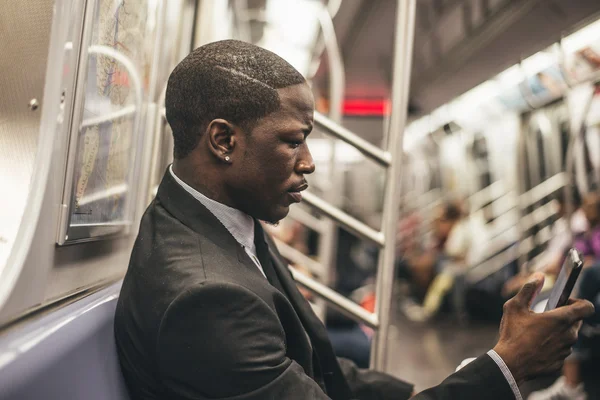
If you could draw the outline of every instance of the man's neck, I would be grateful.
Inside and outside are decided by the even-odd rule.
[[[218,184],[213,183],[206,177],[210,176],[209,167],[197,165],[191,165],[191,163],[181,160],[174,160],[172,167],[173,173],[180,179],[195,190],[210,199],[231,207],[236,208],[222,195],[223,191]]]

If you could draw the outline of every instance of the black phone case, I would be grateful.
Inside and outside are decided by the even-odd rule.
[[[580,263],[575,265],[572,270],[564,289],[558,301],[556,308],[562,307],[562,306],[566,305],[568,301],[582,268],[582,264]]]

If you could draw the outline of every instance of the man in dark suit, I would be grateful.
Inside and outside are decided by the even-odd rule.
[[[278,399],[407,399],[413,387],[384,374],[356,368],[352,363],[335,357],[325,329],[299,291],[273,243],[257,221],[277,222],[287,215],[290,204],[301,201],[301,191],[307,187],[304,176],[315,170],[305,139],[312,129],[314,104],[310,89],[297,70],[271,52],[237,41],[221,41],[197,48],[176,67],[169,79],[166,98],[167,117],[174,134],[174,162],[164,176],[157,195],[143,217],[120,296],[115,319],[115,337],[124,376],[133,399],[169,399],[177,400],[220,399],[253,400]],[[415,399],[501,399],[520,398],[516,384],[539,374],[558,370],[575,339],[579,321],[594,309],[588,302],[577,301],[567,307],[541,315],[531,314],[527,307],[541,283],[539,279],[527,285],[507,306],[497,346],[434,388],[419,395]]]

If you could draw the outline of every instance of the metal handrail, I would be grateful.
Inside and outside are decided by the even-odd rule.
[[[373,243],[381,247],[383,247],[385,243],[385,238],[383,233],[372,228],[355,218],[326,202],[310,192],[305,192],[303,195],[303,200],[308,204],[343,226],[356,235]]]
[[[307,267],[310,271],[318,276],[321,276],[325,270],[322,264],[305,255],[305,254],[282,241],[276,238],[273,238],[276,245],[279,251],[283,257],[289,260],[294,263]]]
[[[397,0],[397,7],[394,58],[394,76],[392,90],[392,101],[395,106],[392,111],[386,143],[388,151],[380,149],[318,113],[315,114],[315,124],[328,133],[355,147],[365,155],[387,168],[382,224],[384,228],[379,232],[309,192],[304,195],[305,202],[357,235],[376,244],[381,248],[380,253],[376,285],[376,313],[370,313],[326,286],[292,269],[293,274],[297,282],[327,301],[333,307],[351,318],[358,320],[377,330],[372,345],[374,349],[371,355],[371,365],[378,370],[386,371],[387,341],[394,269],[395,259],[395,243],[385,237],[394,238],[396,231],[396,222],[398,215],[398,204],[401,197],[400,172],[402,163],[403,133],[406,125],[408,97],[408,83],[410,74],[416,5],[416,0]]]
[[[103,124],[127,117],[136,113],[138,110],[136,106],[132,104],[123,108],[108,114],[91,117],[83,120],[81,124],[81,129],[89,127]]]
[[[526,254],[535,247],[534,239],[537,239],[537,245],[542,245],[549,241],[551,237],[551,232],[549,227],[545,227],[535,235],[530,235],[521,240],[518,245],[517,254],[513,257],[506,257],[505,254],[513,249],[511,245],[504,242],[506,246],[510,246],[493,257],[488,259],[481,257],[481,261],[472,265],[467,273],[469,282],[476,283],[499,270],[510,262],[518,260],[520,256]],[[527,224],[525,231],[555,215],[556,211],[552,208],[552,203],[548,203],[540,208],[525,216],[521,219]],[[497,251],[502,246],[498,245],[493,250]],[[487,253],[494,253],[492,250]]]
[[[472,263],[472,267],[476,267],[483,262],[488,260],[493,255],[499,253],[512,244],[509,229],[498,236],[493,240],[489,242],[485,253],[478,257],[478,260]]]
[[[515,192],[510,191],[503,194],[497,197],[493,200],[487,206],[483,207],[476,211],[487,212],[485,211],[491,210],[494,216],[498,217],[507,213],[516,207],[518,202],[516,199],[517,196]]]
[[[501,216],[497,218],[493,221],[485,225],[486,227],[487,235],[489,239],[492,239],[515,227],[515,226],[519,220],[519,214],[517,208],[512,208],[505,213]]]
[[[467,271],[466,276],[467,281],[471,284],[475,284],[503,268],[505,266],[509,263],[518,259],[518,253],[511,246],[494,257],[486,261]]]
[[[390,152],[382,150],[382,149],[370,143],[344,127],[334,122],[318,112],[314,112],[314,122],[316,127],[342,141],[354,147],[364,155],[385,167],[388,167],[391,163],[392,158]]]
[[[329,70],[329,117],[333,122],[340,123],[343,115],[343,103],[345,95],[345,69],[343,59],[333,23],[333,16],[324,4],[318,14],[318,19],[322,34],[324,47],[326,51],[327,63]],[[334,282],[336,274],[335,270],[338,238],[338,232],[337,227],[333,221],[323,221],[319,237],[319,258],[324,268],[324,273],[322,277],[322,282],[329,285]],[[343,184],[343,180],[337,179],[336,156],[338,149],[336,139],[329,137],[329,183],[325,196],[334,205],[339,205],[339,195],[341,187],[337,187],[333,183]],[[320,317],[325,320],[326,307],[321,307],[322,311]]]
[[[553,202],[550,202],[536,209],[530,213],[522,217],[521,218],[523,225],[523,229],[526,231],[554,216],[556,214],[556,210],[554,209]]]
[[[288,216],[293,219],[299,222],[318,233],[320,233],[324,230],[324,225],[322,220],[312,215],[308,212],[299,207],[291,207]]]
[[[526,231],[534,226],[543,222],[552,217],[556,214],[552,203],[548,203],[526,215],[520,218],[522,219],[524,226],[524,231]],[[502,243],[506,243],[506,238],[502,237],[511,229],[509,227],[500,233],[494,239],[489,242],[491,250],[486,252],[488,254],[493,254],[499,251],[502,247]],[[480,261],[486,260],[488,256],[480,256]],[[500,244],[496,244],[496,242],[500,242]]]
[[[567,182],[567,177],[564,172],[560,172],[542,182],[526,192],[519,196],[519,203],[521,208],[525,208],[539,201],[564,187]]]
[[[380,323],[380,327],[375,334],[373,344],[374,350],[371,355],[371,364],[376,370],[387,371],[387,357],[389,352],[387,348],[391,306],[395,264],[395,241],[402,187],[400,183],[402,176],[404,134],[406,127],[409,98],[409,91],[415,28],[416,0],[396,0],[396,11],[393,66],[391,98],[393,105],[384,148],[391,153],[391,162],[386,172],[386,181],[383,206],[382,225],[384,225],[383,232],[387,239],[386,245],[380,253],[377,272],[375,310]]]
[[[381,324],[376,314],[371,313],[352,301],[341,295],[335,291],[302,273],[293,267],[289,267],[295,281],[315,294],[326,301],[330,306],[353,320],[363,323],[374,329],[380,329]]]
[[[504,185],[505,184],[499,180],[484,188],[470,196],[469,197],[469,201],[471,205],[471,209],[475,211],[481,209],[484,204],[488,203],[493,201],[504,194],[505,194]]]
[[[524,254],[526,254],[535,248],[534,237],[537,239],[537,245],[545,245],[549,240],[552,235],[545,234],[541,235],[537,235],[528,237],[519,243],[516,251],[511,247],[501,252],[496,256],[470,269],[467,273],[467,279],[470,284],[475,284],[498,271],[511,262],[516,261]],[[543,231],[547,233],[548,229],[547,227]]]

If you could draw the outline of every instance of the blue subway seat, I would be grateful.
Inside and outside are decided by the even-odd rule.
[[[0,335],[0,400],[34,400],[38,399],[83,400],[129,400],[117,357],[113,331],[113,320],[120,287],[118,283],[41,317],[23,323]]]

